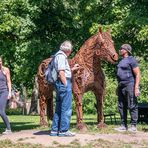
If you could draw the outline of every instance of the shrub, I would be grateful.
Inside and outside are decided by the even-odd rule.
[[[21,115],[22,113],[22,109],[20,108],[15,109],[7,108],[6,110],[6,114],[9,115]]]

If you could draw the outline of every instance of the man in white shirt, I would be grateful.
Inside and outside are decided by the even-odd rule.
[[[59,137],[68,136],[75,136],[75,134],[69,131],[70,126],[70,122],[72,113],[72,89],[71,78],[72,76],[70,67],[68,62],[67,57],[71,54],[73,47],[70,41],[65,41],[61,44],[60,49],[57,53],[56,53],[54,61],[55,65],[55,69],[57,70],[58,74],[58,79],[55,83],[56,95],[56,107],[54,116],[52,124],[52,128],[50,134],[50,136],[61,136]],[[78,65],[74,66],[77,67]]]

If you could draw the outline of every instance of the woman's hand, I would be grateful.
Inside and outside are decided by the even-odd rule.
[[[8,93],[8,99],[7,97],[8,100],[11,99],[11,95],[12,97],[11,92]]]

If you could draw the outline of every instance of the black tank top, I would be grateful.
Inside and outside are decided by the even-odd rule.
[[[8,90],[7,81],[6,77],[2,71],[1,69],[0,71],[0,91],[3,90]]]

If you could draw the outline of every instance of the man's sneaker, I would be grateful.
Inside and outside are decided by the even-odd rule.
[[[75,133],[69,132],[71,131],[67,131],[65,132],[59,132],[58,136],[61,137],[71,137],[75,136]]]
[[[58,132],[56,131],[51,131],[49,135],[52,136],[57,136],[58,134]]]
[[[127,127],[126,127],[122,125],[121,126],[117,128],[113,128],[117,131],[122,132],[127,131]]]
[[[137,127],[135,125],[131,125],[131,126],[128,130],[128,131],[133,132],[137,132]]]
[[[4,135],[7,135],[12,133],[12,131],[7,129],[6,128],[5,132],[1,133]]]

